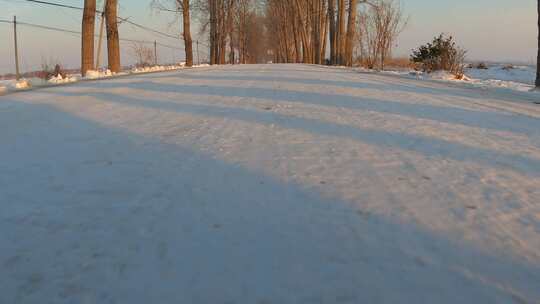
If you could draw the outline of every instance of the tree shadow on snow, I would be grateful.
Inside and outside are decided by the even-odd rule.
[[[157,74],[148,76],[149,79],[156,79],[176,77],[180,79],[200,80],[225,80],[248,81],[283,82],[308,85],[329,86],[336,86],[345,88],[377,90],[383,92],[392,91],[419,94],[428,94],[436,98],[443,96],[457,97],[461,101],[471,101],[471,98],[485,98],[507,102],[513,102],[517,101],[531,104],[538,100],[535,96],[507,89],[492,89],[488,90],[465,83],[456,83],[431,80],[412,79],[397,75],[357,71],[339,68],[313,65],[275,65],[271,71],[267,72],[263,69],[260,73],[253,75],[253,71],[231,66],[222,67],[215,70],[213,74],[198,74],[199,70],[195,69],[188,72],[182,71],[174,75]],[[327,72],[338,75],[342,74],[349,75],[360,74],[369,76],[369,82],[365,82],[366,79],[352,80],[340,80],[330,79]],[[293,77],[287,76],[294,73],[303,77]]]
[[[99,83],[98,87],[103,89],[114,88],[128,88],[165,93],[191,94],[202,95],[232,97],[260,99],[267,99],[276,102],[283,101],[349,109],[371,111],[432,120],[473,127],[520,133],[530,136],[537,136],[540,128],[540,120],[529,116],[480,111],[450,107],[421,104],[410,104],[386,100],[356,97],[345,95],[313,93],[311,92],[249,87],[233,87],[227,86],[155,83],[150,81],[142,80],[130,83],[108,82]]]
[[[382,147],[395,148],[419,153],[427,157],[446,159],[451,159],[459,161],[469,161],[493,167],[514,170],[523,174],[535,177],[540,177],[540,161],[529,157],[470,146],[444,140],[423,136],[381,130],[365,129],[355,126],[341,125],[319,120],[283,115],[273,112],[253,110],[235,107],[224,107],[211,105],[178,103],[169,101],[157,100],[148,100],[121,95],[113,95],[106,93],[85,93],[85,95],[94,97],[107,102],[116,103],[128,106],[143,107],[152,109],[197,115],[233,119],[257,124],[274,125],[284,128],[298,130],[318,135],[346,138]],[[62,92],[61,95],[81,96],[77,93],[70,93]]]
[[[148,137],[110,128],[42,103],[21,105],[0,111],[0,121],[7,123],[25,122],[24,126],[10,130],[2,140],[0,180],[0,208],[0,303],[38,303],[44,299],[56,303],[347,303],[482,303],[507,302],[532,303],[539,300],[540,268],[523,260],[499,256],[463,242],[458,243],[411,223],[399,222],[395,219],[362,211],[362,206],[318,194],[316,188],[280,180],[184,146],[167,144],[154,137]],[[377,141],[375,136],[361,130],[355,130],[304,120],[274,119],[284,126],[332,135],[352,136],[362,140]],[[131,98],[99,93],[96,97],[127,104],[196,114],[217,115],[217,108],[141,101]],[[239,119],[267,122],[271,116],[235,109],[218,115]],[[390,134],[384,134],[390,145],[403,143]],[[51,96],[66,94],[50,90]]]

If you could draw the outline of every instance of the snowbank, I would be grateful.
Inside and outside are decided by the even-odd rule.
[[[471,83],[478,86],[496,88],[503,88],[510,89],[523,92],[534,92],[534,85],[531,85],[513,81],[508,81],[493,79],[484,80],[476,79],[471,79]]]
[[[534,67],[530,66],[513,66],[505,64],[494,64],[487,69],[467,68],[463,78],[459,79],[450,73],[443,71],[439,71],[431,73],[427,73],[419,71],[409,70],[391,70],[379,71],[362,68],[355,68],[356,71],[371,73],[377,73],[389,75],[397,75],[402,77],[419,79],[443,81],[448,82],[458,82],[484,88],[501,88],[524,92],[538,93],[538,91],[534,91],[534,82],[536,75],[536,71]]]
[[[31,86],[30,82],[25,79],[21,79],[15,83],[15,88],[20,89],[26,89],[30,87]]]
[[[113,73],[109,70],[91,70],[87,71],[86,76],[82,78],[81,74],[69,74],[64,77],[60,75],[47,80],[38,78],[24,79],[18,82],[14,80],[8,80],[0,81],[0,95],[11,91],[33,87],[37,87],[49,85],[57,85],[75,82],[82,80],[92,80],[124,75],[168,71],[177,70],[185,68],[185,63],[182,62],[174,65],[163,65],[138,68],[133,68],[127,72]],[[208,64],[202,64],[198,65],[194,65],[193,68],[207,67],[211,65]]]
[[[99,70],[91,70],[87,71],[85,77],[83,78],[90,79],[96,79],[109,77],[113,76],[113,73],[108,69],[106,70],[101,71]]]
[[[487,87],[503,88],[515,90],[523,92],[528,92],[534,89],[534,83],[536,75],[535,67],[531,66],[516,66],[505,64],[493,64],[486,69],[468,68],[465,73],[470,76],[471,83],[478,86]]]
[[[0,93],[3,93],[14,90],[26,89],[31,87],[31,81],[24,79],[17,80],[13,79],[14,80],[6,80],[0,81]]]
[[[484,80],[498,80],[506,82],[513,82],[526,84],[533,85],[535,80],[536,75],[536,71],[535,67],[531,66],[516,66],[505,64],[494,64],[485,69],[470,68],[466,69],[466,74],[475,79]]]
[[[181,63],[177,65],[172,65],[162,66],[160,65],[156,66],[140,67],[136,67],[130,72],[135,73],[143,73],[154,72],[165,71],[181,69],[185,67],[185,63]]]
[[[514,90],[522,92],[533,92],[534,85],[520,82],[516,81],[512,81],[497,79],[480,79],[466,75],[461,79],[456,78],[455,76],[447,72],[437,72],[428,74],[426,73],[422,73],[417,77],[424,79],[438,80],[443,81],[456,82],[460,82],[465,84],[469,84],[477,87],[490,88],[502,88]]]
[[[48,80],[49,83],[56,84],[68,83],[77,81],[78,79],[77,77],[68,75],[65,77],[61,76],[63,75],[57,75],[59,76],[55,76]]]

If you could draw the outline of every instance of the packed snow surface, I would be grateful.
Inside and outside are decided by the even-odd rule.
[[[540,108],[528,93],[494,91],[402,77],[307,65],[253,65],[204,68],[133,76],[0,96],[0,303],[409,303],[540,303]]]

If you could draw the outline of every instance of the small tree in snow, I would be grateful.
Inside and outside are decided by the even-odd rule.
[[[377,62],[379,67],[383,71],[386,60],[391,56],[392,48],[398,36],[404,29],[408,22],[409,18],[404,16],[399,2],[395,0],[379,0],[366,11],[360,13],[358,24],[358,46],[363,60],[369,68],[374,68]]]
[[[147,67],[153,65],[155,62],[154,50],[150,47],[146,46],[144,43],[134,42],[132,45],[132,51],[137,61],[137,67]]]
[[[421,46],[418,49],[414,50],[410,60],[420,65],[425,72],[431,72],[439,70],[444,70],[453,74],[458,78],[462,78],[464,74],[464,64],[466,51],[457,46],[452,36],[446,37],[442,34],[434,38],[432,42]]]

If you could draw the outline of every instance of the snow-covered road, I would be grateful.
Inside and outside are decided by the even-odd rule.
[[[532,105],[529,94],[506,93],[382,75],[357,73],[344,69],[302,65],[254,65],[204,68],[91,82],[0,96],[0,303],[234,303],[238,304],[337,303],[540,303],[540,105]]]

